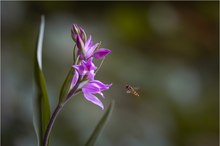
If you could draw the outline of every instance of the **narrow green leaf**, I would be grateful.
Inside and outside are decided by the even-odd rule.
[[[60,92],[59,103],[60,103],[64,102],[67,95],[69,91],[71,84],[74,73],[74,69],[75,68],[71,67],[69,73],[68,73],[66,78],[63,84]]]
[[[103,116],[94,130],[92,134],[89,139],[85,145],[86,146],[94,146],[96,141],[101,134],[101,133],[103,130],[108,120],[111,115],[112,112],[114,108],[114,104],[115,104],[114,100],[112,101],[111,102],[107,110]]]
[[[45,23],[44,16],[42,16],[41,19],[40,30],[38,35],[38,39],[37,46],[35,54],[35,63],[34,70],[36,89],[36,94],[37,94],[33,101],[34,109],[34,117],[33,119],[34,125],[38,140],[38,146],[41,146],[42,144],[43,137],[50,118],[50,108],[48,96],[47,92],[46,83],[43,72],[42,71],[42,52],[43,38]]]

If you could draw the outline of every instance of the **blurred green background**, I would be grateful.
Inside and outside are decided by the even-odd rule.
[[[58,96],[60,88],[72,62],[72,51],[74,44],[72,40],[70,31],[72,23],[76,23],[82,26],[88,34],[92,34],[94,42],[102,41],[102,46],[112,50],[112,52],[106,59],[96,78],[106,83],[113,83],[112,89],[105,92],[106,98],[103,102],[107,108],[111,99],[115,99],[116,105],[111,118],[102,135],[97,142],[96,146],[218,146],[219,140],[219,25],[219,2],[214,2],[1,2],[1,43],[1,58],[2,66],[1,77],[2,81],[1,118],[1,146],[38,146],[32,122],[32,99],[35,95],[33,75],[33,58],[41,14],[45,15],[46,23],[43,52],[43,70],[45,74],[49,92],[51,109],[54,109],[58,101]],[[78,146],[83,145],[104,113],[100,108],[86,101],[80,93],[64,109],[56,121],[51,138],[51,146]],[[125,87],[126,83],[139,88],[140,97],[135,97],[126,93]]]

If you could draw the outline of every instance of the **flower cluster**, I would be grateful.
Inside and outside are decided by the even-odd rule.
[[[75,72],[72,80],[71,87],[72,88],[82,82],[86,81],[87,82],[80,87],[81,86],[79,86],[83,93],[85,98],[86,99],[91,102],[97,105],[103,109],[104,109],[103,103],[93,94],[100,94],[104,99],[104,96],[102,92],[103,90],[107,90],[112,85],[110,84],[105,84],[98,80],[95,80],[95,71],[97,68],[93,62],[93,59],[102,59],[106,56],[111,52],[109,49],[103,48],[99,48],[100,44],[100,43],[93,44],[92,40],[92,36],[90,35],[88,39],[87,38],[85,31],[79,26],[75,24],[73,24],[71,31],[71,33],[72,37],[76,44],[75,51],[75,57],[78,58],[72,67],[75,68]]]

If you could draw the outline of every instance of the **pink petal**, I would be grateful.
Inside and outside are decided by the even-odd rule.
[[[104,109],[104,105],[102,103],[97,97],[90,93],[84,92],[84,97],[89,101],[96,105],[97,105],[102,108],[102,111]]]
[[[86,66],[86,68],[90,71],[98,69],[97,68],[93,62],[91,61],[93,61],[93,57],[92,57],[87,61]]]
[[[95,75],[94,71],[91,71],[87,73],[88,77],[88,80],[94,80]]]
[[[82,87],[83,92],[96,93],[100,92],[100,91],[99,87],[94,85],[95,84],[88,83]]]
[[[90,47],[86,53],[86,58],[87,58],[91,57],[94,51],[97,47],[99,44],[100,43],[96,43],[96,44]]]
[[[101,48],[95,52],[94,55],[95,58],[100,59],[106,56],[110,53],[112,52],[108,49],[102,48]]]
[[[70,89],[72,89],[74,87],[78,80],[79,79],[79,75],[77,71],[75,71],[74,76],[71,83]]]
[[[113,85],[111,84],[105,84],[98,80],[94,80],[89,83],[94,84],[97,86],[98,86],[101,91],[104,90],[110,89],[108,88]]]
[[[85,44],[84,49],[85,53],[88,52],[88,51],[90,48],[92,44],[92,36],[90,35]]]
[[[82,65],[74,65],[71,67],[73,67],[78,71],[80,75],[85,75],[86,71],[85,73],[85,67]],[[83,64],[83,61],[82,62]]]

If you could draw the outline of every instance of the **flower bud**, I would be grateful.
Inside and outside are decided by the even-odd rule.
[[[84,42],[85,42],[87,38],[86,35],[85,31],[79,26],[77,24],[73,24],[71,30],[71,34],[72,38],[76,43],[77,39],[78,34],[79,35],[83,41]]]
[[[77,25],[75,24],[73,24],[71,30],[71,34],[72,38],[76,43],[77,38],[78,33],[79,35],[79,30]]]
[[[84,30],[84,28],[83,30],[80,26],[79,28],[80,30],[79,34],[80,32],[80,37],[82,38],[83,42],[86,42],[87,38],[86,34]]]

